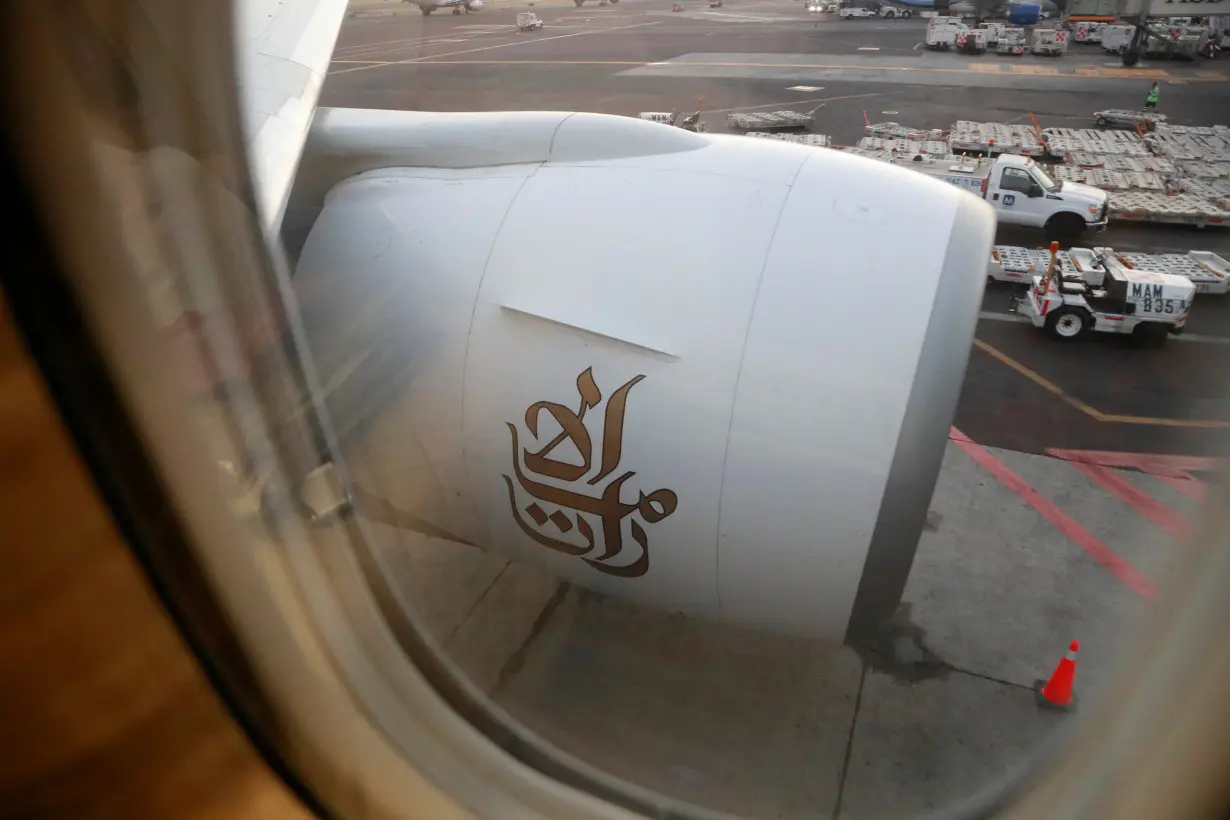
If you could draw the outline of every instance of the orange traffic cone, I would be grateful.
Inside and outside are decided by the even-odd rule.
[[[1034,687],[1037,702],[1040,707],[1069,711],[1076,707],[1076,697],[1074,691],[1074,678],[1076,667],[1076,656],[1079,649],[1079,642],[1074,640],[1048,681],[1037,680]]]

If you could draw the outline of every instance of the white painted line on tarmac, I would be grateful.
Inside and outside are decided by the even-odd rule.
[[[878,51],[881,49],[878,47],[872,47],[864,46],[857,49],[859,51]]]
[[[731,112],[797,105],[811,103],[815,103],[882,96],[882,93],[869,93],[865,94],[788,101],[723,109],[705,109],[703,113],[708,114],[727,113]]]
[[[1173,338],[1178,341],[1224,345],[1230,345],[1230,337],[1213,336],[1198,334],[1185,333]],[[979,320],[1032,324],[1027,317],[1015,314],[1010,314],[991,311],[982,311],[979,315]]]
[[[1023,316],[989,311],[984,311],[979,314],[980,320],[1022,323],[1030,323],[1029,319]]]
[[[802,92],[816,92],[824,89],[824,87],[806,86],[796,86],[788,87],[786,90]]]
[[[1230,338],[1226,337],[1184,333],[1182,335],[1175,337],[1178,341],[1186,341],[1213,344],[1230,345]]]
[[[912,50],[916,51],[923,47],[924,43],[920,42],[918,42],[913,46]]]
[[[584,31],[546,37],[525,38],[507,42],[472,49],[421,56],[402,60],[391,61],[379,64],[362,65],[331,72],[329,74],[340,74],[373,69],[386,66],[411,64],[439,58],[455,56],[516,46],[587,35],[608,33],[613,31],[626,30],[659,25],[657,21],[588,31]]]
[[[744,15],[732,14],[717,12],[701,12],[704,14],[711,16],[731,19],[770,22],[777,22],[782,18],[772,17],[759,17]]]

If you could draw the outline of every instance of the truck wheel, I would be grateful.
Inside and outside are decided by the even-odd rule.
[[[884,16],[887,19],[893,19],[897,16],[895,10],[891,9],[887,9]]]
[[[1049,219],[1044,227],[1047,240],[1064,242],[1078,238],[1084,232],[1086,225],[1085,221],[1079,215],[1072,213],[1061,213],[1053,216]]]
[[[1134,341],[1144,347],[1153,348],[1159,348],[1165,346],[1169,334],[1167,325],[1157,322],[1142,322],[1133,330],[1132,337]]]
[[[1078,309],[1070,307],[1061,307],[1047,317],[1045,324],[1047,331],[1054,337],[1063,341],[1072,341],[1080,337],[1085,333],[1087,326],[1087,318],[1084,312]]]
[[[1106,117],[1099,116],[1095,120],[1095,125],[1100,128],[1105,128],[1109,126],[1110,122]]]
[[[912,17],[912,10],[907,9],[902,11],[900,16],[904,19],[908,19],[908,18]]]

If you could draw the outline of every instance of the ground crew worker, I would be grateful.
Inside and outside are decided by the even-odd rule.
[[[1145,108],[1151,111],[1156,111],[1158,104],[1160,92],[1158,84],[1155,80],[1149,91]]]

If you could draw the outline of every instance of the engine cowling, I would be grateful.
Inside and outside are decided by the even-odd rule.
[[[837,152],[744,137],[700,135],[628,118],[562,114],[408,115],[402,138],[387,111],[376,124],[357,114],[324,120],[314,160],[316,183],[358,169],[330,189],[297,263],[296,288],[330,295],[304,304],[304,326],[326,382],[340,347],[373,346],[372,380],[352,379],[351,398],[393,388],[387,373],[405,374],[397,406],[423,457],[409,468],[429,477],[438,492],[390,501],[463,540],[538,564],[581,585],[667,609],[769,629],[840,639],[892,612],[900,598],[925,517],[968,359],[994,230],[994,212],[978,199],[920,174]],[[334,417],[347,430],[346,389],[329,398]],[[338,342],[359,311],[365,316],[350,341]],[[395,158],[419,163],[372,168]]]

